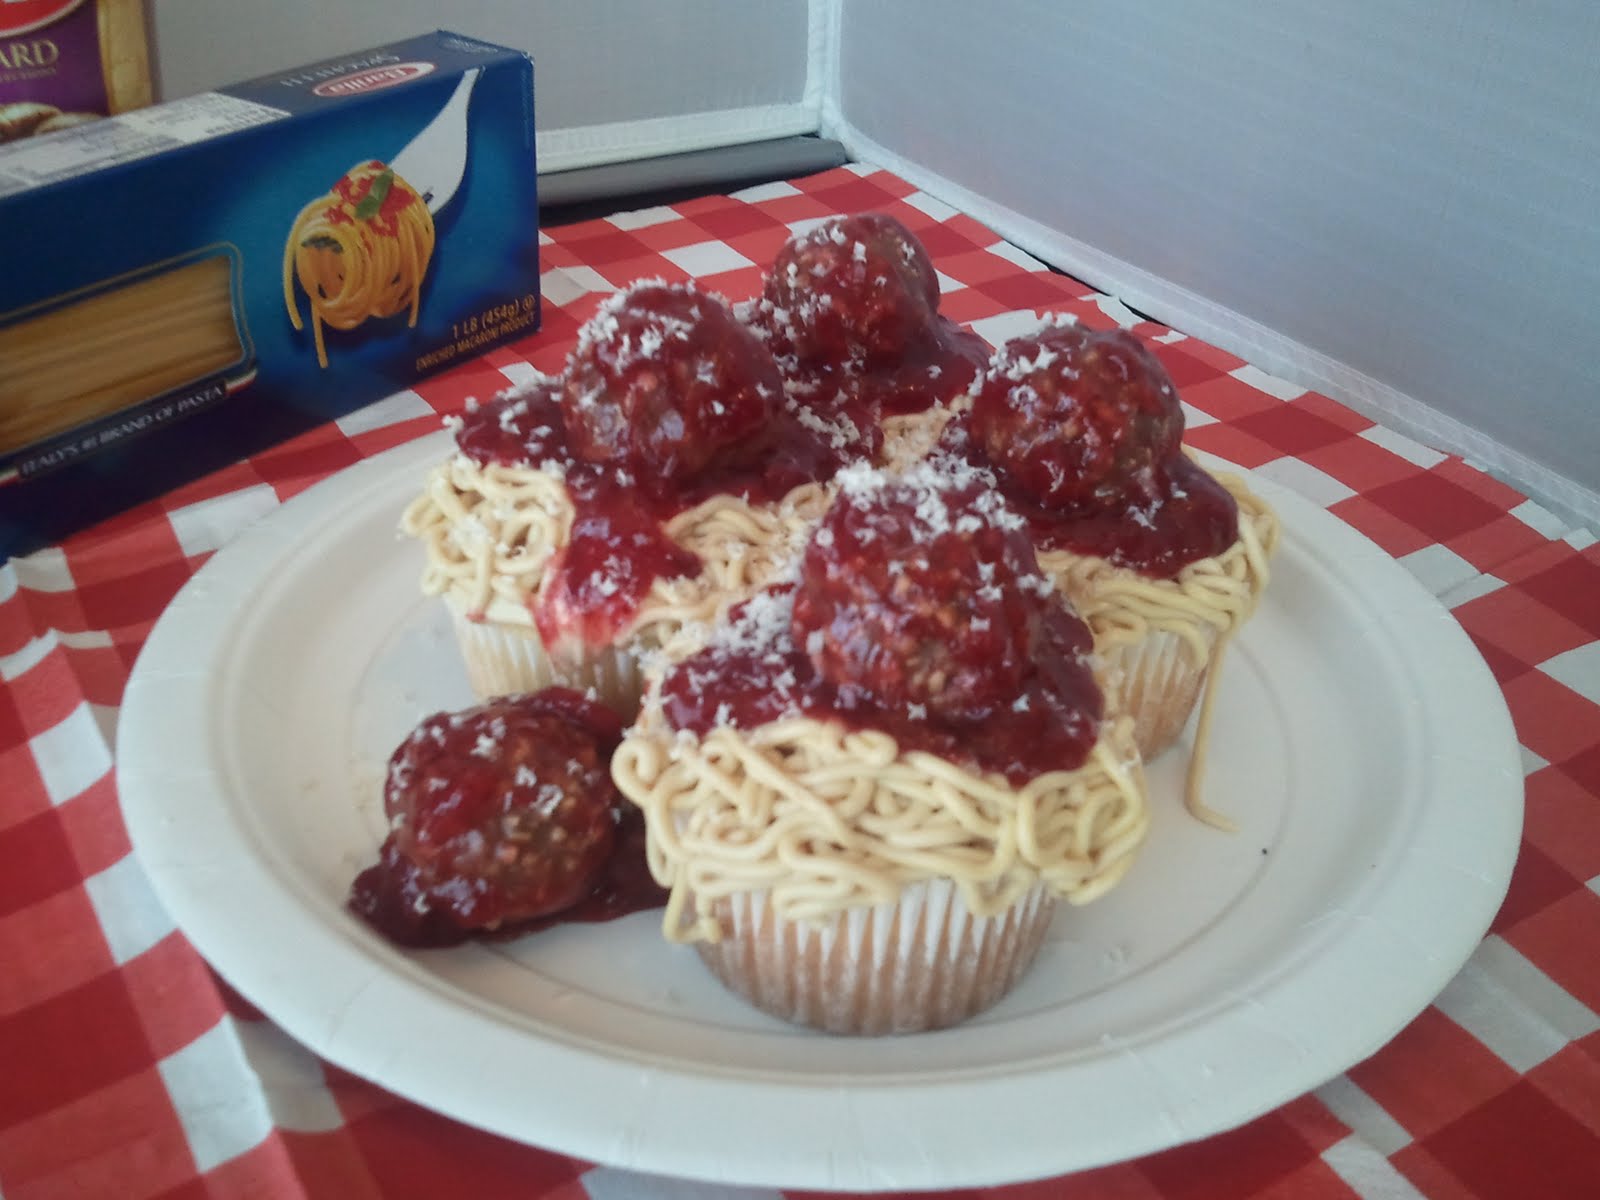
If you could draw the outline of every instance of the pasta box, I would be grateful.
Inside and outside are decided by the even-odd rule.
[[[539,328],[540,307],[532,61],[520,52],[441,32],[0,146],[0,559],[26,551],[405,387],[420,377]]]

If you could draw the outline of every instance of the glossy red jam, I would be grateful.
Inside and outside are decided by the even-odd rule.
[[[1037,545],[1094,556],[1156,578],[1172,578],[1191,563],[1225,553],[1238,539],[1238,503],[1215,479],[1185,457],[1180,456],[1143,476],[1140,489],[1131,489],[1118,504],[1073,518],[1016,501],[1015,506],[1028,521]]]
[[[904,480],[886,482],[863,495],[853,495],[843,475],[844,493],[825,515],[808,544],[794,601],[793,639],[847,705],[861,692],[898,708],[920,705],[937,717],[976,719],[1010,704],[1028,668],[1042,611],[1037,597],[1021,591],[1020,579],[1038,575],[1037,562],[1019,521],[999,522],[1009,516],[998,493],[976,481],[948,488],[928,486],[933,473],[924,466]]]
[[[534,610],[535,623],[547,647],[574,635],[590,645],[606,645],[626,626],[657,578],[693,577],[702,567],[696,555],[666,537],[656,519],[624,502],[580,507],[567,542],[551,562],[549,579]]]
[[[789,395],[812,409],[841,409],[862,425],[873,426],[884,417],[917,412],[951,401],[968,390],[989,361],[989,347],[979,336],[937,316],[931,326],[910,346],[902,360],[890,366],[869,367],[848,361],[804,361],[788,355],[777,358]]]
[[[1114,501],[1143,472],[1179,453],[1184,420],[1178,396],[1159,361],[1138,338],[1120,329],[1098,331],[1074,324],[1055,324],[1007,343],[995,356],[972,406],[971,433],[990,461],[1003,470],[1016,488],[1042,507],[1080,510]]]
[[[620,303],[606,305],[582,331],[565,373],[563,414],[573,452],[583,460],[622,468],[644,478],[680,481],[700,476],[717,465],[738,467],[761,459],[783,391],[774,358],[758,338],[737,320],[721,300],[691,287],[646,283],[628,291]]]
[[[980,336],[940,316],[920,339],[912,345],[902,362],[891,368],[866,370],[857,376],[852,386],[863,409],[884,416],[921,412],[937,404],[945,404],[966,392],[990,360],[990,349]]]
[[[936,272],[922,245],[900,222],[884,214],[868,213],[828,219],[789,240],[781,250],[765,282],[763,307],[778,339],[773,347],[778,354],[791,354],[802,361],[832,363],[852,362],[868,368],[896,365],[932,322],[939,296]]]
[[[567,438],[561,407],[563,385],[559,378],[543,377],[503,393],[486,405],[470,400],[454,437],[459,451],[480,466],[540,464],[552,461],[565,464],[575,459]]]
[[[990,350],[980,337],[937,314],[939,294],[935,270],[922,245],[903,225],[886,215],[871,213],[829,220],[792,239],[780,253],[750,318],[772,348],[790,394],[811,406],[842,408],[863,422],[874,423],[883,416],[922,411],[963,393],[987,364]]]
[[[749,730],[794,714],[890,733],[903,751],[922,750],[970,768],[999,773],[1017,787],[1044,772],[1081,767],[1098,736],[1104,702],[1087,663],[1093,640],[1086,626],[1060,603],[1019,533],[1022,522],[1006,513],[996,494],[959,483],[947,493],[922,481],[908,498],[898,486],[884,488],[851,511],[850,482],[807,549],[804,582],[776,585],[733,610],[728,627],[707,648],[672,670],[663,681],[662,702],[669,725],[703,736],[719,724]]]
[[[461,453],[480,465],[544,467],[560,473],[577,512],[571,542],[556,561],[533,616],[547,643],[574,636],[596,645],[608,644],[626,627],[656,579],[695,575],[700,562],[664,535],[662,522],[715,494],[732,494],[757,502],[773,502],[803,483],[830,478],[844,463],[873,455],[881,439],[875,424],[854,421],[845,411],[816,411],[784,397],[769,351],[714,298],[691,289],[644,285],[611,300],[584,333],[565,379],[537,381],[466,412],[456,438]]]
[[[1038,546],[1098,556],[1154,577],[1171,577],[1189,563],[1222,553],[1238,539],[1237,506],[1229,493],[1182,455],[1183,415],[1178,395],[1159,360],[1133,334],[1057,324],[1009,342],[991,362],[968,415],[948,426],[942,448],[993,469],[1002,489],[1029,523]]]
[[[620,798],[609,778],[609,758],[621,736],[620,720],[608,710],[570,690],[552,689],[537,694],[498,698],[472,710],[427,718],[396,750],[390,761],[383,802],[392,827],[376,865],[357,876],[349,901],[351,909],[391,940],[406,946],[450,945],[482,933],[520,933],[561,920],[600,919],[664,902],[643,869],[637,811]]]

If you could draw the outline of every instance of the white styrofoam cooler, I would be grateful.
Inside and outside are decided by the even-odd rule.
[[[320,0],[164,0],[154,11],[162,90],[166,98],[442,25],[535,53],[541,171],[552,172],[814,131],[839,139],[854,156],[892,168],[932,195],[977,217],[1023,248],[1154,317],[1496,473],[1569,520],[1600,528],[1600,71],[1600,6],[1569,0],[1514,6],[1479,0],[1452,6],[1294,0],[1267,7],[1230,2],[962,0],[711,0],[666,4],[642,0],[475,0],[443,10],[425,0],[326,11]]]

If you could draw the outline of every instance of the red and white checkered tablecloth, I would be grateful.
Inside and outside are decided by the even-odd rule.
[[[1064,1180],[950,1195],[1091,1200],[1305,1200],[1424,1196],[1441,1200],[1600,1197],[1600,545],[1463,461],[1431,450],[1183,334],[1140,319],[1112,299],[1046,270],[978,224],[888,173],[856,167],[545,231],[543,331],[0,570],[0,1200],[270,1197],[566,1198],[777,1196],[761,1189],[727,1190],[633,1175],[505,1141],[437,1116],[323,1062],[285,1036],[209,971],[160,907],[131,851],[118,810],[112,749],[121,691],[155,618],[212,551],[288,497],[363,458],[438,428],[439,418],[538,369],[559,369],[580,324],[612,288],[641,277],[693,278],[735,299],[749,296],[790,231],[831,213],[885,209],[917,231],[939,269],[944,311],[997,343],[1033,324],[1038,310],[1069,311],[1093,326],[1124,323],[1152,342],[1179,386],[1189,412],[1189,441],[1299,491],[1365,533],[1438,595],[1472,636],[1505,692],[1524,753],[1527,793],[1526,834],[1509,894],[1488,938],[1438,1000],[1377,1055],[1312,1093],[1229,1134]]]

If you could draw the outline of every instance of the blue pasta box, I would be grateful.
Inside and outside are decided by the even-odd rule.
[[[539,328],[540,306],[532,61],[520,52],[443,31],[0,146],[0,559],[37,547],[398,390],[421,377]]]

